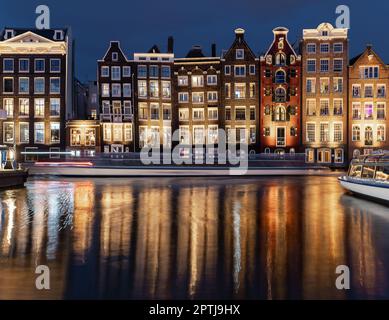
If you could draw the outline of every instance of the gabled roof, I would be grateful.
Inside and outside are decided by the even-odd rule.
[[[284,27],[276,27],[278,28],[274,28],[273,31],[274,36],[273,41],[264,55],[265,58],[267,56],[274,45],[278,34],[280,34],[284,35],[286,45],[289,46],[289,47],[296,58],[298,57],[294,48],[289,42],[287,35],[288,35],[289,29],[288,29]]]
[[[386,65],[386,64],[374,50],[373,50],[371,45],[367,45],[367,46],[364,51],[360,54],[350,59],[349,64],[351,66],[355,64],[365,55],[374,55],[377,59],[382,65]]]
[[[117,46],[118,49],[120,53],[125,59],[127,62],[128,60],[126,56],[122,50],[120,46],[120,42],[118,41],[110,41],[110,44],[107,50],[102,59],[101,59],[97,61],[102,61],[106,60],[106,58],[112,47]]]
[[[239,45],[242,45],[246,47],[254,59],[256,58],[256,56],[245,40],[244,37],[245,30],[241,28],[237,28],[236,30],[235,28],[235,34],[236,36],[234,41],[230,47],[224,54],[222,57],[223,58],[229,54],[232,50]]]

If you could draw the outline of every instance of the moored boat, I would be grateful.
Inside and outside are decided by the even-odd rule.
[[[380,153],[378,154],[364,155],[352,160],[347,175],[338,178],[341,185],[347,190],[355,194],[377,201],[389,204],[389,153]]]

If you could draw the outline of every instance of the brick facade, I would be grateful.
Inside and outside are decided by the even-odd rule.
[[[274,36],[274,40],[265,55],[261,56],[260,65],[261,76],[260,79],[261,92],[260,127],[261,137],[260,146],[261,152],[271,153],[300,152],[301,130],[301,110],[300,106],[301,96],[301,56],[297,55],[287,39],[288,29],[280,27],[273,30]]]
[[[348,130],[348,137],[349,161],[354,156],[361,154],[367,154],[375,151],[389,148],[389,138],[387,130],[389,124],[388,111],[388,97],[387,90],[389,83],[389,71],[388,67],[374,51],[369,45],[363,53],[350,60],[349,73],[349,88],[348,119],[349,123]]]

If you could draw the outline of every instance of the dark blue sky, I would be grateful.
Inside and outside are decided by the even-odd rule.
[[[51,27],[71,26],[76,44],[76,74],[81,80],[94,79],[96,75],[96,60],[101,58],[105,53],[110,40],[120,40],[125,54],[131,58],[133,52],[145,52],[155,43],[165,50],[168,35],[174,35],[176,56],[184,56],[193,44],[202,45],[205,52],[209,53],[211,43],[216,41],[218,52],[229,47],[234,38],[233,30],[238,27],[246,28],[246,39],[254,52],[259,53],[267,49],[273,38],[271,30],[280,25],[290,28],[289,40],[293,42],[300,38],[303,28],[313,28],[325,21],[335,24],[336,17],[335,8],[340,4],[347,4],[351,10],[350,57],[360,53],[367,43],[372,43],[376,51],[389,64],[389,37],[387,32],[389,28],[389,2],[381,0],[357,1],[353,0],[344,1],[340,0],[280,0],[276,1],[248,0],[161,0],[127,1],[111,0],[107,1],[75,0],[51,0],[41,1],[3,0],[0,13],[0,26],[34,27],[36,18],[35,9],[38,4],[47,4],[51,11]]]

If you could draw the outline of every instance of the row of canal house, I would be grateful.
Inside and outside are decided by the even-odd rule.
[[[0,38],[1,116],[1,144],[14,145],[18,151],[60,151],[71,150],[81,154],[93,156],[96,152],[115,153],[138,151],[145,146],[171,148],[180,143],[183,154],[190,152],[189,145],[217,144],[219,140],[218,129],[224,129],[229,143],[247,143],[251,153],[305,153],[307,162],[342,165],[352,156],[388,148],[387,118],[387,103],[388,67],[369,45],[359,56],[349,60],[349,43],[347,29],[335,28],[330,23],[323,23],[313,29],[304,29],[300,44],[292,45],[288,40],[288,29],[281,27],[273,29],[274,39],[263,54],[256,55],[245,40],[245,30],[235,29],[235,38],[230,48],[219,55],[214,44],[207,56],[200,46],[193,46],[184,58],[174,56],[173,38],[169,37],[166,53],[155,45],[147,52],[126,56],[118,41],[112,41],[102,59],[98,61],[97,91],[93,93],[95,106],[90,120],[79,116],[74,91],[84,90],[73,83],[72,43],[70,30],[31,30],[6,28]],[[179,136],[172,136],[176,130]]]

